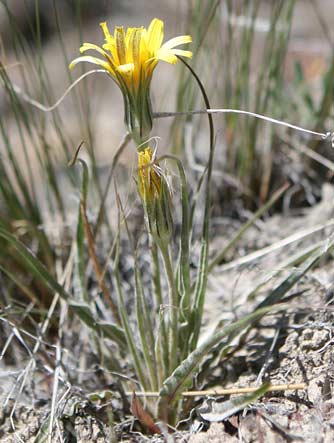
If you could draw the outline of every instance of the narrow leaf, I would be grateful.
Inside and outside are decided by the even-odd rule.
[[[160,392],[160,396],[165,398],[160,402],[160,406],[166,407],[168,403],[172,403],[180,394],[184,386],[194,372],[198,367],[205,355],[216,345],[225,339],[224,344],[226,346],[238,335],[246,328],[260,320],[269,311],[274,307],[265,307],[245,316],[241,319],[227,326],[221,331],[217,332],[206,340],[191,353],[175,370],[170,377],[166,379]]]
[[[0,238],[4,239],[14,248],[21,258],[22,263],[29,272],[46,286],[61,296],[69,305],[69,306],[85,324],[101,333],[108,335],[110,339],[115,339],[120,345],[124,340],[122,329],[112,325],[100,323],[95,319],[89,306],[83,303],[81,304],[71,299],[70,295],[54,278],[44,266],[32,253],[27,247],[6,230],[0,226]]]
[[[269,294],[257,307],[258,309],[268,306],[272,305],[281,301],[284,295],[313,267],[317,264],[321,257],[331,249],[333,248],[333,240],[329,245],[326,241],[325,247],[321,248],[309,258],[301,265],[290,273],[288,277],[285,279],[272,291]]]

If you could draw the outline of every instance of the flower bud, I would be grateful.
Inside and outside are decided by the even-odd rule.
[[[158,241],[169,241],[172,231],[173,225],[171,211],[171,202],[169,185],[166,177],[160,167],[155,161],[154,156],[150,147],[148,147],[138,153],[138,190],[142,200],[145,212],[146,221],[150,234]]]

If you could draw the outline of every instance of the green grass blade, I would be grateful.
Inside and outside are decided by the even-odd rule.
[[[10,233],[2,227],[0,227],[0,237],[12,246],[21,259],[22,265],[35,277],[44,285],[61,296],[69,305],[82,321],[95,330],[100,334],[108,335],[112,339],[116,337],[119,343],[122,333],[120,328],[118,328],[114,325],[107,325],[103,323],[99,323],[93,315],[89,306],[72,300],[70,295],[54,278],[45,267],[28,249],[28,248],[19,241]]]
[[[118,325],[96,320],[89,305],[85,303],[72,300],[68,300],[68,305],[71,310],[91,329],[97,332],[100,337],[106,337],[112,340],[120,346],[123,351],[126,345],[126,341],[124,331]]]
[[[206,174],[205,201],[204,218],[203,223],[201,243],[200,262],[197,275],[195,289],[194,306],[191,315],[194,319],[194,329],[191,341],[191,349],[195,349],[197,342],[201,325],[206,290],[208,271],[209,238],[211,202],[211,183],[213,166],[214,150],[215,145],[214,140],[214,127],[212,115],[208,114],[207,113],[209,126],[209,156]],[[183,64],[188,68],[195,80],[200,90],[207,109],[210,109],[210,103],[205,89],[200,79],[193,69],[186,61],[179,57]]]
[[[286,184],[274,193],[268,202],[259,208],[256,212],[239,230],[233,238],[222,251],[215,256],[210,263],[208,269],[208,273],[217,265],[222,262],[227,253],[237,242],[252,225],[266,212],[275,204],[288,188],[290,185]]]
[[[145,299],[143,284],[140,274],[139,266],[137,258],[137,254],[135,254],[135,261],[134,265],[135,273],[135,294],[136,314],[139,334],[141,342],[143,355],[145,360],[148,372],[150,376],[150,382],[151,386],[150,389],[154,390],[158,390],[157,365],[155,353],[153,325],[150,316],[150,310]]]
[[[79,205],[78,212],[78,220],[76,232],[77,263],[78,276],[80,284],[80,298],[86,302],[88,302],[88,295],[86,289],[86,277],[85,250],[85,246],[84,242],[85,236],[84,222],[82,214],[81,205]],[[89,180],[88,167],[84,161],[80,161],[82,168],[82,180],[81,195],[80,200],[84,202],[86,206],[86,202],[88,190],[88,184]]]
[[[333,239],[329,244],[327,240],[324,246],[318,251],[317,251],[310,257],[301,265],[296,269],[291,272],[289,276],[285,279],[272,291],[269,294],[255,309],[260,309],[277,303],[281,301],[285,294],[311,269],[318,263],[321,258],[333,248],[334,244]]]
[[[149,385],[147,377],[145,375],[145,371],[142,356],[135,343],[134,335],[131,329],[128,314],[126,309],[120,273],[119,267],[120,255],[120,214],[118,217],[118,229],[116,246],[115,259],[115,268],[114,272],[115,276],[117,293],[118,297],[118,307],[119,313],[127,342],[128,348],[132,358],[134,367],[139,381],[144,389],[147,390],[149,389]]]
[[[270,272],[266,275],[261,280],[247,295],[247,301],[251,302],[255,299],[256,295],[263,286],[284,270],[294,267],[299,266],[312,256],[324,246],[324,242],[320,241],[299,251],[291,256],[275,267],[274,271]]]

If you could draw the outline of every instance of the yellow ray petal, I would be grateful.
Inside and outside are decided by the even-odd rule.
[[[192,58],[192,54],[193,55],[191,51],[184,50],[178,49],[172,49],[171,52],[175,55],[184,56],[182,57]]]
[[[82,53],[88,50],[95,50],[105,56],[106,56],[106,52],[100,47],[94,44],[88,43],[83,43],[83,44],[80,48],[80,53]]]
[[[127,50],[130,46],[130,42],[132,38],[132,35],[136,32],[138,28],[129,28],[126,30],[125,39],[125,43]]]
[[[140,46],[139,52],[140,56],[140,63],[143,64],[146,60],[150,58],[150,57],[147,44],[147,31],[144,27],[141,33]]]
[[[100,47],[94,44],[89,43],[85,43],[81,46],[80,51],[82,53],[88,50],[95,50],[104,56],[107,60],[107,61],[110,65],[111,70],[115,70],[116,66],[116,65],[114,61],[106,51]]]
[[[158,52],[156,58],[159,60],[164,61],[171,64],[175,64],[178,60],[171,50],[164,50],[161,48]]]
[[[116,45],[114,41],[113,42],[109,41],[109,42],[102,45],[102,48],[110,53],[115,64],[118,65],[119,63],[118,55],[117,52]]]
[[[125,36],[124,29],[122,26],[118,26],[115,28],[115,32],[114,36],[116,44],[116,48],[118,57],[119,64],[121,65],[126,64],[126,51]]]
[[[161,49],[171,49],[182,44],[192,43],[192,39],[190,35],[182,35],[184,36],[179,36],[171,39],[164,43],[161,47]]]
[[[141,28],[131,28],[131,32],[127,34],[127,61],[128,63],[132,63],[136,66],[139,66],[140,60],[140,49],[142,30]]]
[[[147,46],[149,51],[152,55],[156,53],[157,51],[161,46],[163,40],[164,30],[164,26],[162,21],[156,18],[154,19],[153,19],[148,29],[147,34]]]
[[[101,22],[100,25],[104,34],[106,41],[113,41],[114,39],[114,38],[110,33],[106,22]]]
[[[94,64],[100,66],[109,72],[111,72],[113,75],[113,72],[110,66],[107,62],[96,57],[88,56],[82,56],[75,59],[71,62],[69,66],[70,68],[71,69],[79,63],[84,62],[86,62]]]

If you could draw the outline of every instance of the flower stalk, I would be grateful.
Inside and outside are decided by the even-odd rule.
[[[163,306],[164,304],[162,293],[161,282],[161,272],[159,260],[159,251],[156,243],[150,234],[149,238],[151,257],[152,277],[153,295],[154,293],[156,308],[156,313],[159,319],[158,332],[158,337],[156,341],[155,348],[156,357],[158,370],[159,370],[159,381],[162,381],[168,376],[169,360],[168,336]]]
[[[168,242],[160,242],[160,249],[164,264],[169,288],[169,298],[168,302],[169,314],[169,373],[172,373],[177,366],[178,362],[178,352],[179,330],[178,326],[179,310],[179,296],[176,285],[174,273],[169,251]]]
[[[192,42],[190,35],[178,36],[163,43],[164,32],[162,20],[154,18],[147,29],[143,27],[126,29],[117,25],[112,36],[105,22],[100,24],[104,35],[104,43],[100,46],[90,43],[84,43],[79,50],[82,54],[92,50],[98,53],[98,57],[84,54],[72,61],[71,68],[82,62],[95,64],[103,68],[121,90],[124,103],[124,121],[136,146],[138,166],[136,180],[138,193],[143,206],[147,231],[149,235],[151,251],[154,299],[160,319],[153,324],[149,312],[149,304],[145,296],[137,259],[135,260],[136,308],[137,323],[140,345],[138,349],[132,336],[130,324],[125,307],[119,272],[116,273],[116,277],[120,317],[139,380],[145,390],[149,387],[154,390],[160,389],[163,383],[179,365],[183,347],[180,324],[180,318],[186,320],[185,315],[180,314],[181,305],[190,316],[189,251],[188,246],[189,223],[188,218],[186,182],[182,167],[178,164],[179,173],[182,180],[182,224],[181,265],[174,266],[170,246],[173,229],[170,186],[166,174],[156,158],[156,151],[150,147],[149,142],[153,126],[153,115],[150,90],[153,73],[159,61],[176,64],[179,56],[191,58],[192,52],[177,47]],[[162,261],[168,287],[168,299],[163,297],[160,276],[160,257]],[[165,302],[168,306],[168,314],[165,314],[162,308]],[[159,331],[157,340],[153,337],[157,327]],[[120,253],[118,245],[116,264]]]

